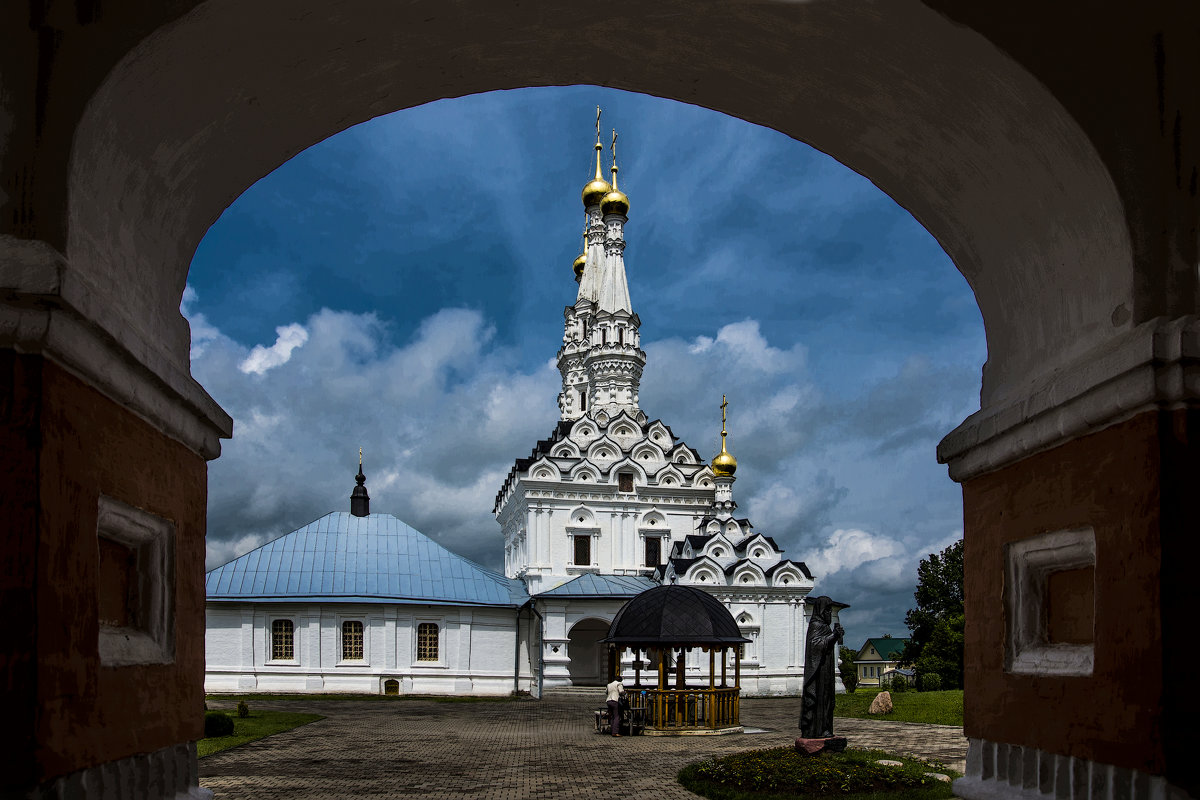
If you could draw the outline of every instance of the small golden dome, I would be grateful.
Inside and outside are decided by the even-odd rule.
[[[601,173],[600,155],[602,147],[598,141],[595,147],[596,153],[596,168],[594,178],[583,188],[582,195],[583,204],[586,209],[600,204],[607,194],[613,191],[613,186],[602,178]]]
[[[582,195],[582,199],[585,209],[600,204],[605,197],[612,191],[612,187],[607,181],[601,180],[592,180],[583,188]]]
[[[605,195],[601,203],[601,210],[604,215],[616,214],[627,216],[629,208],[629,200],[626,194],[618,190],[614,189]]]
[[[581,278],[586,264],[586,254],[582,253],[573,261],[573,270],[577,279]]]
[[[737,467],[737,461],[735,457],[726,450],[723,443],[722,448],[722,452],[713,459],[712,464],[714,474],[718,477],[733,477]]]

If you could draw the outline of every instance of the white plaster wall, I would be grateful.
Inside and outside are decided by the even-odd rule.
[[[514,659],[519,659],[520,673],[515,688],[529,692],[532,681],[528,650],[529,621],[520,621],[521,647],[517,647],[518,626],[516,609],[502,609],[443,606],[317,604],[209,603],[207,613],[205,691],[212,692],[264,691],[291,692],[343,692],[382,693],[384,680],[397,679],[403,692],[442,694],[509,694],[514,688]],[[295,659],[289,662],[272,662],[269,657],[271,621],[280,618],[293,619]],[[439,624],[439,661],[419,662],[416,658],[416,630],[421,621]],[[341,625],[346,619],[364,622],[364,659],[342,660]]]

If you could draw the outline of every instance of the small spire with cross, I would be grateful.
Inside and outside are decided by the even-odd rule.
[[[712,466],[715,477],[732,479],[737,468],[737,460],[728,452],[726,443],[727,433],[727,411],[728,405],[727,398],[723,394],[721,407],[722,418],[721,441],[721,452],[713,459]]]
[[[366,517],[370,515],[369,506],[370,497],[365,486],[366,477],[363,471],[363,456],[362,449],[360,446],[359,451],[359,466],[357,475],[355,477],[356,485],[352,491],[351,500],[351,515],[359,517]]]

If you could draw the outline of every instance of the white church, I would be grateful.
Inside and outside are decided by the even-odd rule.
[[[721,450],[710,463],[639,408],[639,383],[646,361],[627,283],[624,254],[629,198],[618,189],[614,147],[611,182],[602,179],[602,147],[597,134],[595,175],[581,193],[587,217],[585,252],[573,262],[578,296],[565,310],[564,338],[556,359],[562,376],[561,417],[551,434],[515,463],[496,497],[494,510],[503,537],[504,574],[496,573],[452,553],[391,515],[371,513],[361,462],[349,513],[334,512],[207,573],[206,692],[256,691],[469,694],[533,693],[556,687],[601,685],[606,681],[607,651],[599,642],[621,605],[640,592],[666,582],[694,586],[709,592],[730,610],[746,639],[741,668],[742,692],[749,696],[800,693],[807,623],[805,600],[814,582],[804,563],[785,559],[775,542],[735,515],[733,491],[737,461],[726,449],[726,403],[722,401]],[[686,675],[701,678],[700,653],[689,654]]]

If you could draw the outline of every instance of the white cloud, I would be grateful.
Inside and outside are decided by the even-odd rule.
[[[204,314],[194,311],[192,307],[199,299],[198,294],[192,286],[186,285],[181,301],[181,313],[189,322],[191,333],[191,339],[190,358],[194,360],[201,357],[204,353],[206,346],[221,335],[217,328],[209,324]]]
[[[256,345],[251,351],[248,357],[239,364],[239,368],[243,373],[260,375],[273,368],[288,363],[294,350],[308,341],[308,332],[299,324],[276,327],[277,341],[270,347]]]
[[[805,556],[806,562],[814,574],[829,575],[844,571],[854,570],[878,559],[892,558],[903,554],[904,549],[899,541],[858,529],[837,529],[830,535],[824,548]]]

